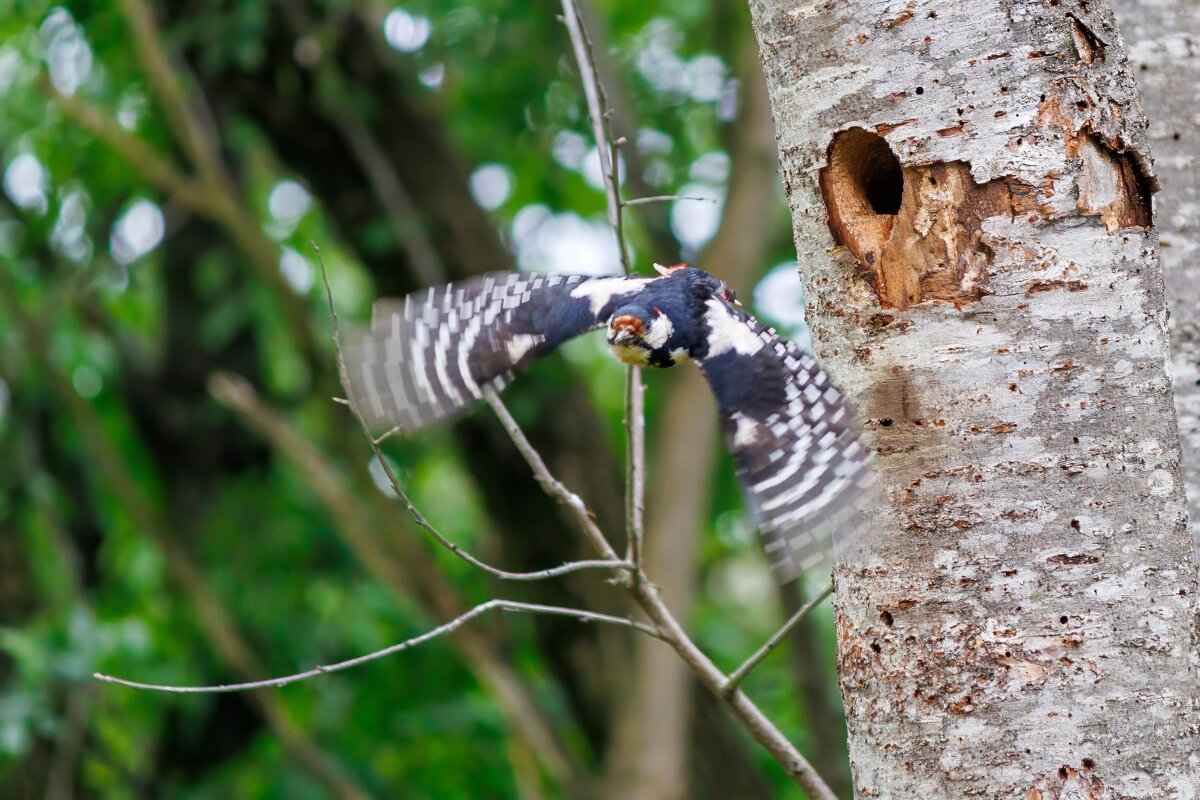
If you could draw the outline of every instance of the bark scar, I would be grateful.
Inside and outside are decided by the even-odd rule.
[[[1080,60],[1088,64],[1105,60],[1107,44],[1089,27],[1078,17],[1069,13],[1066,15],[1072,19],[1072,38]]]
[[[1152,195],[1155,190],[1131,152],[1112,146],[1088,130],[1084,130],[1079,135],[1067,138],[1067,153],[1069,157],[1081,159],[1082,167],[1079,182],[1078,210],[1084,213],[1098,215],[1110,234],[1127,227],[1149,228],[1152,223]]]
[[[960,307],[987,295],[987,271],[994,257],[982,237],[982,221],[1000,215],[1010,216],[1035,209],[1034,189],[1013,178],[1003,177],[978,185],[971,176],[969,164],[959,161],[903,167],[883,137],[861,128],[852,128],[836,134],[828,150],[828,165],[821,171],[820,182],[835,242],[848,248],[871,279],[881,306],[902,309],[927,300],[948,301]]]

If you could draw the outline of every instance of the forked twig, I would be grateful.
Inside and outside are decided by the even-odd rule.
[[[99,673],[92,675],[97,680],[143,690],[185,694],[204,694],[237,692],[257,689],[281,687],[321,675],[342,671],[412,648],[438,637],[452,633],[467,622],[492,610],[570,617],[590,622],[600,622],[628,627],[659,639],[661,635],[652,627],[621,617],[562,607],[494,599],[474,607],[455,618],[425,633],[370,653],[328,665],[322,665],[294,674],[256,681],[208,686],[182,686],[141,683]]]
[[[373,437],[369,426],[352,397],[345,403],[358,422],[392,490],[407,510],[414,522],[442,546],[461,559],[486,572],[504,580],[521,581],[540,580],[589,569],[630,569],[631,565],[625,562],[608,558],[604,559],[572,562],[555,567],[531,572],[511,572],[488,564],[448,539],[429,522],[415,505],[403,487],[390,463],[383,453],[379,443],[386,437]],[[334,305],[332,291],[320,248],[313,242],[312,246],[317,257],[332,323],[332,338],[334,343],[340,380],[349,395],[350,384],[340,338],[340,326]],[[492,408],[499,407],[496,399]]]
[[[604,88],[598,74],[593,46],[584,26],[574,0],[562,0],[563,19],[568,31],[581,76],[591,124],[603,175],[609,221],[616,239],[623,272],[628,275],[633,272],[624,231],[623,207],[627,204],[620,197],[619,146],[624,140],[614,137]],[[627,434],[626,471],[626,525],[627,545],[626,560],[634,565],[633,577],[636,582],[642,580],[642,553],[644,538],[645,437],[644,420],[644,390],[640,368],[629,366],[627,373],[625,404],[625,422]]]
[[[731,692],[737,689],[748,674],[778,646],[789,632],[816,607],[833,592],[833,586],[830,584],[796,611],[763,645],[730,674],[725,686],[725,692]]]
[[[837,800],[826,782],[783,734],[738,687],[726,692],[727,677],[696,644],[674,617],[655,587],[643,574],[641,556],[644,479],[644,425],[640,373],[637,368],[630,368],[626,404],[626,421],[628,434],[627,463],[627,530],[630,540],[629,560],[634,564],[634,581],[629,588],[635,600],[660,631],[662,636],[704,683],[726,703],[753,737],[766,748],[792,779],[818,800]],[[591,42],[584,29],[574,0],[562,0],[564,19],[583,80],[590,118],[605,177],[609,214],[626,272],[630,271],[623,229],[617,169],[617,142],[613,138],[603,100],[604,91],[597,73]]]

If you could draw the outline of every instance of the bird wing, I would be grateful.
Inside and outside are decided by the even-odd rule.
[[[525,366],[568,339],[603,325],[620,299],[641,289],[650,279],[624,276],[597,278],[583,276],[489,273],[478,277],[413,293],[399,300],[381,300],[374,304],[370,328],[350,333],[344,352],[347,389],[354,404],[373,428],[394,427],[412,431],[459,410],[481,396],[483,387],[504,388],[516,368]]]
[[[697,361],[717,398],[725,441],[734,458],[738,477],[750,509],[760,529],[764,548],[777,579],[782,583],[825,561],[836,534],[840,550],[863,524],[875,476],[869,451],[861,441],[851,404],[821,368],[814,357],[716,295],[707,300],[704,317],[708,340],[707,353]]]

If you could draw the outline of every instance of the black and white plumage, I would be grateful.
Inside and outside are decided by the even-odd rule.
[[[777,579],[788,580],[824,560],[834,533],[848,533],[862,521],[856,518],[874,478],[870,454],[860,440],[850,404],[812,356],[744,312],[723,283],[704,271],[682,266],[660,269],[661,277],[595,277],[498,273],[418,292],[399,300],[376,303],[370,328],[351,337],[345,351],[351,399],[370,424],[378,428],[419,429],[462,408],[481,396],[483,386],[502,389],[514,372],[574,336],[605,326],[610,352],[626,363],[660,368],[695,360],[717,398],[726,443],[734,457],[738,476]]]

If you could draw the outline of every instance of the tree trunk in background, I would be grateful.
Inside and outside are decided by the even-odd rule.
[[[413,88],[371,30],[355,14],[342,17],[320,63],[303,69],[293,57],[297,39],[309,32],[300,5],[270,16],[259,70],[200,73],[206,93],[221,120],[250,117],[268,137],[281,160],[303,178],[327,210],[345,240],[372,273],[382,294],[397,295],[422,285],[422,270],[408,241],[379,242],[368,234],[376,221],[395,217],[398,210],[384,195],[382,177],[411,196],[407,219],[391,219],[396,226],[424,231],[440,281],[514,267],[491,218],[471,199],[465,166],[440,119],[414,98]],[[541,568],[582,557],[582,542],[555,502],[544,494],[501,426],[487,413],[465,417],[456,424],[456,433],[505,553],[502,562],[514,569]],[[518,416],[522,407],[539,409],[529,420],[522,418],[527,433],[558,478],[583,495],[607,534],[619,535],[624,515],[620,469],[583,383],[540,379],[537,372],[523,375],[504,395]],[[598,756],[610,743],[610,709],[627,688],[632,671],[627,632],[604,626],[579,626],[575,621],[539,616],[535,620],[540,648],[570,703],[573,714]],[[701,720],[704,730],[684,729],[700,743],[704,763],[723,763],[719,777],[699,790],[698,797],[721,797],[745,790],[760,773],[712,694],[704,692],[702,702],[713,707]],[[624,597],[605,584],[606,576],[594,572],[505,589],[531,601],[624,613]],[[375,99],[368,107],[333,103],[321,89],[318,71],[326,78]]]
[[[678,618],[686,620],[695,601],[697,544],[709,511],[718,450],[718,420],[712,394],[698,371],[686,366],[660,383],[667,396],[652,450],[651,486],[645,568]],[[634,639],[633,687],[625,696],[617,695],[615,735],[606,766],[606,796],[650,800],[691,797],[706,791],[705,785],[689,790],[687,754],[692,726],[693,674],[671,649],[654,640]],[[775,199],[777,166],[766,86],[749,40],[738,65],[740,106],[731,144],[731,179],[718,234],[699,256],[697,265],[747,293],[768,252]],[[721,782],[730,771],[727,764],[707,764],[713,774],[704,782],[708,787]],[[750,788],[744,785],[727,789],[745,798]]]
[[[924,798],[1195,797],[1196,765],[1195,573],[1187,527],[1171,386],[1162,277],[1150,215],[1151,176],[1144,120],[1113,19],[1102,3],[1021,3],[1014,0],[819,4],[751,0],[768,81],[817,352],[861,406],[886,493],[869,559],[838,571],[839,658],[854,774],[859,797]]]
[[[382,296],[395,296],[422,286],[421,274],[403,241],[370,242],[371,225],[394,214],[372,186],[385,173],[412,196],[411,217],[396,223],[424,231],[443,281],[457,279],[514,266],[490,217],[471,199],[466,168],[438,117],[414,101],[412,89],[362,21],[352,15],[342,18],[321,68],[328,77],[378,100],[370,109],[331,105],[314,72],[301,68],[292,56],[296,41],[304,32],[278,14],[271,14],[261,69],[201,75],[220,120],[248,116],[265,132],[281,160],[303,178],[327,210],[345,240],[372,273]],[[456,431],[490,518],[503,544],[505,563],[514,569],[541,568],[581,557],[583,546],[557,505],[540,488],[506,433],[488,414],[472,414],[456,422]],[[536,374],[526,374],[504,395],[515,410],[524,403],[540,410],[525,430],[557,475],[584,496],[606,532],[619,533],[624,515],[620,469],[582,383],[540,380]],[[607,712],[626,654],[626,632],[541,617],[534,620],[541,647],[571,703],[574,714],[593,747],[602,751],[607,735]],[[594,573],[521,586],[522,600],[623,612],[619,597]],[[374,145],[375,163],[367,163],[346,134],[351,124]]]
[[[795,626],[787,637],[791,673],[797,695],[801,700],[812,745],[811,762],[838,797],[848,797],[853,790],[847,754],[845,717],[836,691],[835,669],[829,658],[829,649],[821,640],[814,615],[810,613]],[[808,599],[803,581],[793,581],[778,588],[785,619],[794,615]]]
[[[1175,402],[1181,437],[1184,482],[1189,502],[1193,547],[1200,550],[1200,164],[1200,117],[1196,116],[1200,101],[1200,3],[1195,0],[1113,0],[1112,5],[1120,25],[1150,124],[1149,133],[1162,190],[1155,198],[1156,222],[1160,235],[1161,256],[1171,325]]]

